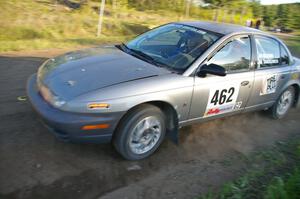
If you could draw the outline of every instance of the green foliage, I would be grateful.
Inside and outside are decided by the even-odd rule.
[[[0,51],[4,51],[28,49],[36,49],[60,47],[68,47],[82,45],[92,45],[94,40],[95,45],[102,42],[113,41],[117,42],[123,39],[130,38],[149,29],[162,24],[174,21],[201,20],[214,20],[222,22],[241,24],[244,25],[246,20],[258,17],[262,15],[266,25],[271,26],[283,25],[289,28],[300,29],[300,4],[291,4],[285,5],[278,10],[278,6],[260,6],[258,0],[208,0],[202,1],[213,5],[206,7],[201,7],[200,4],[192,4],[197,0],[106,0],[103,25],[103,29],[100,39],[96,37],[100,0],[40,0],[36,1],[28,0],[11,0],[9,1],[0,1]],[[289,17],[282,19],[277,16],[287,16]],[[260,9],[263,9],[262,14]]]
[[[270,149],[256,152],[243,161],[251,165],[244,173],[244,174],[233,181],[228,182],[224,184],[219,192],[214,192],[210,191],[206,194],[198,198],[201,199],[251,199],[255,198],[272,199],[298,199],[300,195],[300,169],[299,165],[300,159],[299,152],[300,154],[300,140],[297,138],[285,143],[279,143]],[[288,172],[292,171],[292,173]]]
[[[286,44],[287,44],[289,49],[294,56],[300,57],[300,33],[295,33],[295,35],[282,36],[278,36],[283,40],[284,40]],[[300,154],[299,155],[300,157]]]
[[[298,199],[300,195],[300,172],[299,168],[296,168],[293,172],[293,173],[288,175],[286,178],[278,177],[274,177],[270,185],[268,185],[267,189],[264,195],[264,199]]]
[[[289,24],[290,19],[289,16],[289,7],[287,6],[282,5],[284,4],[280,4],[277,9],[277,26],[280,27],[288,26]]]
[[[263,17],[264,25],[269,27],[274,26],[276,17],[277,6],[276,5],[273,5],[269,6],[264,6],[263,9]]]
[[[230,5],[236,2],[245,2],[242,0],[204,0],[205,3],[212,4],[213,6],[222,7]]]
[[[274,177],[274,181],[268,186],[265,197],[263,198],[268,199],[288,199],[287,196],[287,194],[284,187],[284,181],[279,177]]]
[[[18,40],[22,39],[26,40],[33,39],[39,39],[43,38],[47,36],[47,33],[40,31],[33,29],[35,28],[25,27],[20,26],[15,28],[11,27],[7,28],[1,35],[0,33],[0,40]]]
[[[203,8],[196,4],[192,4],[191,1],[179,0],[106,0],[102,33],[100,38],[96,38],[97,27],[100,2],[99,0],[40,0],[36,1],[28,0],[12,0],[8,1],[0,1],[0,51],[32,49],[54,48],[69,47],[81,45],[90,45],[104,43],[110,41],[118,42],[125,39],[130,38],[147,30],[156,26],[173,21],[200,20],[212,20],[214,15],[214,10],[211,8]],[[225,22],[242,23],[251,16],[251,9],[246,9],[244,13],[241,13],[241,4],[247,4],[246,0],[237,0],[233,1],[227,1],[226,5],[230,5],[230,9],[220,9],[220,14],[217,20]]]
[[[263,12],[263,18],[265,25],[266,26],[271,27],[276,26],[274,27],[285,28],[290,28],[296,30],[300,30],[300,12],[299,14],[300,7],[300,3],[296,3],[292,4],[285,4],[262,6]],[[255,15],[255,13],[252,14]]]
[[[261,5],[259,0],[252,0],[251,2],[251,6],[253,14],[253,17],[256,18],[260,18],[262,15],[262,11],[263,9]]]

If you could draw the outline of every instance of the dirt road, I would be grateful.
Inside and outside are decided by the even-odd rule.
[[[125,161],[116,153],[110,145],[83,145],[58,142],[38,120],[27,101],[17,101],[18,96],[25,96],[25,83],[30,74],[34,73],[45,58],[17,55],[19,56],[0,56],[0,63],[0,197],[1,198],[89,198],[192,198],[211,189],[215,190],[223,183],[238,176],[246,166],[240,160],[254,150],[266,147],[278,141],[283,141],[289,137],[300,133],[300,114],[299,109],[293,109],[286,119],[277,121],[270,119],[265,113],[250,113],[216,120],[205,123],[184,128],[180,132],[180,143],[178,147],[167,139],[155,154],[146,160],[135,162]]]

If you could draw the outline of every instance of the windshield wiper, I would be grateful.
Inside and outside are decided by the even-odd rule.
[[[133,49],[128,47],[126,44],[122,43],[121,43],[120,47],[124,50],[126,49],[127,51],[132,52],[140,57],[146,58],[148,60],[154,61],[154,59],[152,57],[145,53],[139,50]]]
[[[133,49],[129,49],[132,51],[140,56],[141,56],[149,60],[154,61],[154,58],[143,52],[139,50]]]
[[[165,67],[163,68],[173,69],[167,65],[160,62],[154,59],[154,58],[147,54],[139,50],[133,49],[128,47],[126,44],[122,43],[121,42],[120,49],[121,47],[123,51],[127,51],[131,54],[137,56],[141,59],[145,61],[150,63],[159,67]]]

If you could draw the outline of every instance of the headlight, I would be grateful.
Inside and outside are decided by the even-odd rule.
[[[49,103],[55,107],[58,108],[64,105],[66,102],[58,97],[59,96],[54,95],[47,87],[40,83],[38,84],[40,85],[38,85],[41,96],[43,97],[45,101]]]
[[[44,76],[47,72],[47,68],[46,66],[49,61],[50,60],[45,61],[38,69],[37,74],[37,79],[38,87],[39,85],[42,81],[44,77]]]
[[[49,89],[43,84],[44,75],[56,65],[53,65],[53,59],[50,59],[43,63],[39,68],[37,74],[37,85],[41,95],[44,99],[47,102],[53,106],[57,108],[61,107],[62,106],[66,103],[64,100],[57,96]]]

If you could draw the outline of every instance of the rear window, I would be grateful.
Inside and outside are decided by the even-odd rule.
[[[278,42],[274,39],[266,37],[260,36],[255,36],[256,48],[257,49],[258,63],[260,68],[269,67],[275,67],[281,65],[280,62],[281,62],[280,49],[279,42]]]

